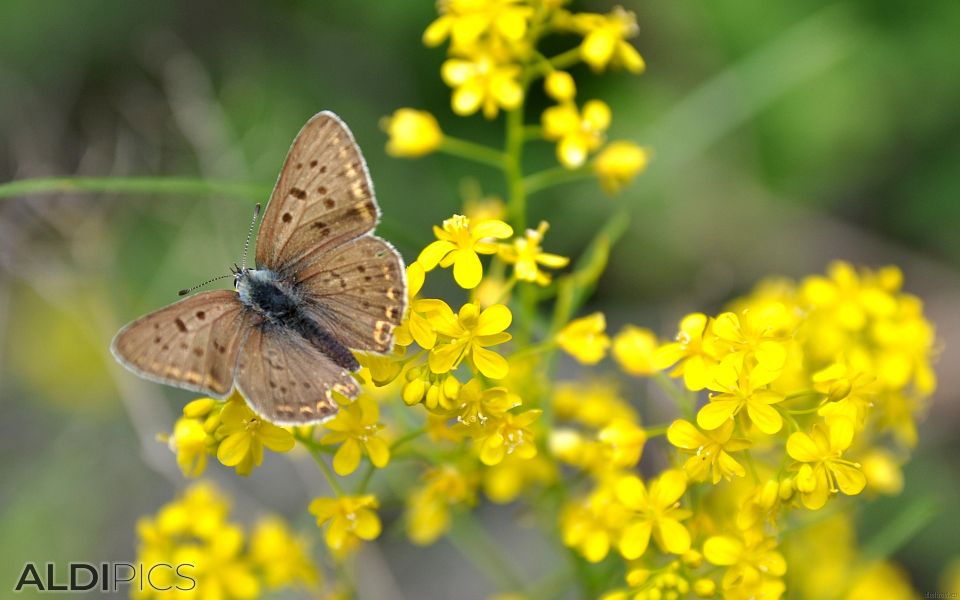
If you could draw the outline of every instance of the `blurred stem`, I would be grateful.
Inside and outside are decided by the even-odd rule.
[[[5,198],[38,193],[123,193],[146,194],[200,195],[218,195],[237,196],[253,199],[261,199],[269,197],[271,188],[259,184],[211,180],[183,177],[50,177],[46,178],[27,179],[0,184],[0,198]]]
[[[440,144],[439,151],[450,155],[455,156],[476,162],[499,169],[506,169],[509,160],[507,155],[495,149],[481,144],[444,135]]]
[[[657,386],[675,402],[686,419],[693,420],[693,407],[690,401],[690,397],[674,383],[674,380],[664,373],[659,371],[652,376],[652,379]]]
[[[522,232],[526,227],[526,192],[522,170],[522,156],[524,139],[523,104],[507,113],[506,122],[506,135],[505,152],[507,160],[504,165],[504,174],[506,179],[508,199],[508,211],[511,222],[516,232]]]
[[[298,433],[294,433],[294,438],[307,449],[311,456],[317,464],[331,488],[338,497],[343,496],[344,492],[340,484],[335,475],[327,464],[323,457],[323,451],[321,446],[307,436]]]
[[[862,549],[862,558],[865,563],[888,558],[940,513],[941,507],[937,498],[932,496],[925,496],[915,500],[905,509],[890,520],[867,540]]]
[[[488,533],[476,520],[473,514],[467,510],[458,514],[455,518],[454,524],[447,537],[454,546],[490,579],[498,584],[502,589],[517,592],[523,589],[523,581],[519,574],[515,572],[512,564],[503,558],[503,552],[497,543],[489,537]]]
[[[524,185],[528,194],[532,194],[560,184],[574,182],[593,177],[593,172],[586,166],[571,170],[560,166],[533,173],[524,178]]]

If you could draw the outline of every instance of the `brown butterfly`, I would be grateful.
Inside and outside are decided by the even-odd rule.
[[[393,332],[404,314],[407,293],[403,260],[390,244],[372,233],[380,215],[365,161],[349,129],[334,113],[324,111],[310,119],[294,140],[271,196],[256,241],[255,270],[243,266],[233,271],[236,290],[203,291],[127,324],[115,337],[110,348],[119,362],[141,377],[223,398],[230,394],[234,384],[257,414],[278,424],[302,424],[323,421],[339,410],[331,391],[353,399],[360,389],[351,373],[360,367],[350,349],[384,354],[393,348]]]

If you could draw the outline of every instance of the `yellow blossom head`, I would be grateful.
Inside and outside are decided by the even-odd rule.
[[[396,109],[392,116],[383,118],[381,126],[388,134],[387,152],[393,156],[400,157],[418,157],[435,151],[440,145],[443,135],[435,118],[429,112],[406,108]]]

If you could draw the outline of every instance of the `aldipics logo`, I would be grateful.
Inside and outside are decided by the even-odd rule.
[[[134,564],[121,562],[92,564],[80,562],[73,562],[66,564],[66,572],[60,571],[54,563],[46,563],[39,565],[29,562],[25,564],[13,591],[18,592],[29,590],[44,592],[117,592],[122,584],[142,590],[150,589],[161,591],[177,590],[186,591],[196,588],[196,581],[190,574],[195,566],[188,563],[175,564],[159,563],[146,567],[142,564]]]

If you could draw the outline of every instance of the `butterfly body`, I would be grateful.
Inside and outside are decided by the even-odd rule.
[[[292,335],[299,335],[341,367],[350,371],[358,370],[360,365],[348,348],[337,340],[333,334],[327,331],[303,311],[304,299],[295,286],[284,280],[276,273],[267,269],[242,269],[236,273],[236,286],[241,302],[265,321],[260,326],[275,326]]]
[[[256,413],[277,424],[296,425],[321,422],[336,414],[339,405],[332,393],[354,399],[361,391],[352,374],[360,366],[352,351],[387,353],[393,348],[393,329],[399,325],[406,308],[407,293],[403,260],[390,244],[372,233],[380,215],[365,161],[347,126],[334,113],[322,112],[310,119],[295,139],[266,208],[256,241],[256,269],[241,268],[234,272],[236,290],[203,291],[131,322],[116,334],[110,349],[121,364],[144,378],[225,399],[235,387]]]

